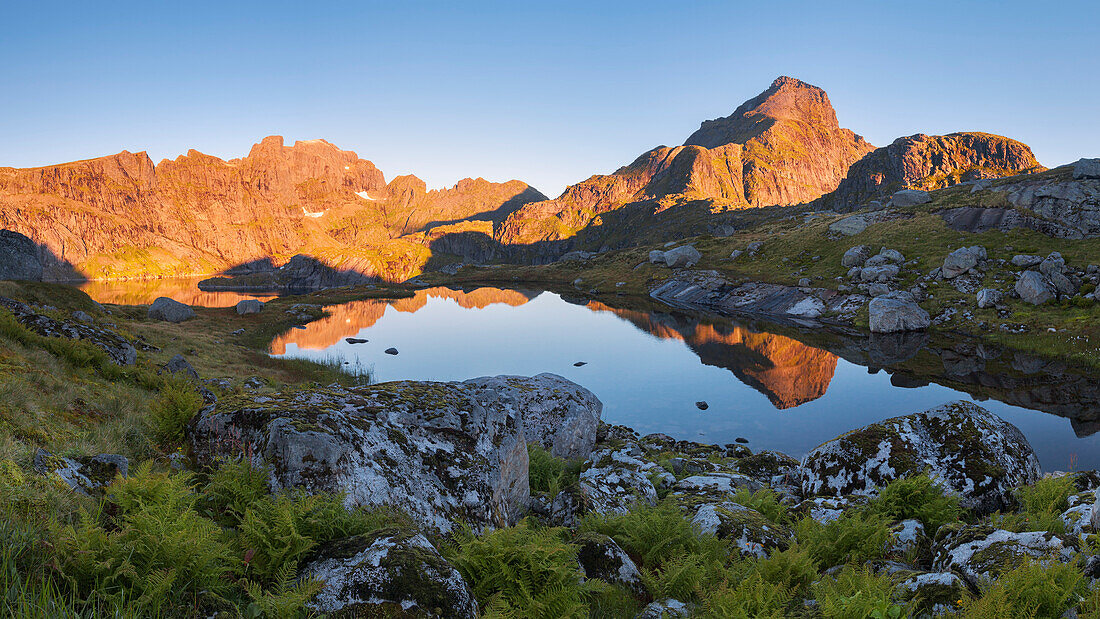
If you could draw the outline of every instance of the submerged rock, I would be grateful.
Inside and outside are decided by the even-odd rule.
[[[195,313],[191,307],[167,297],[159,297],[148,307],[148,317],[155,320],[159,320],[174,323],[179,323],[195,317]]]
[[[306,605],[314,612],[347,616],[425,616],[461,619],[475,619],[478,615],[478,605],[471,589],[456,569],[439,554],[423,535],[387,529],[371,534],[343,539],[326,544],[313,553],[304,566],[303,572],[324,583],[323,590]]]
[[[1014,506],[1013,487],[1036,482],[1040,472],[1039,462],[1026,438],[1016,427],[971,402],[957,401],[916,414],[888,419],[858,429],[815,448],[804,457],[800,471],[802,491],[807,496],[820,495],[875,494],[878,488],[898,478],[927,472],[947,489],[959,495],[962,506],[982,514]]]

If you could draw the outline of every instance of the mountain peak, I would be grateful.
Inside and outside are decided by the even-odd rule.
[[[839,128],[836,114],[825,91],[818,87],[789,76],[780,76],[774,80],[768,89],[739,106],[730,116],[703,122],[698,130],[685,141],[685,145],[696,145],[712,148],[730,143],[743,143],[763,132],[777,121],[800,122],[831,130]]]

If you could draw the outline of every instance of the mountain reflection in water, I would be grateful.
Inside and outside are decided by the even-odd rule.
[[[754,450],[775,449],[798,457],[825,440],[875,421],[923,410],[957,398],[973,400],[1022,429],[1048,470],[1100,466],[1100,383],[1090,373],[963,339],[924,333],[895,336],[805,328],[743,319],[732,320],[681,312],[615,308],[603,303],[545,292],[488,288],[464,291],[431,287],[405,299],[360,301],[325,308],[332,315],[281,335],[271,345],[272,354],[320,359],[334,358],[372,368],[376,380],[462,380],[482,375],[556,373],[590,388],[604,403],[604,420],[633,427],[642,433],[662,432],[681,438],[723,443],[745,436]],[[710,403],[706,412],[694,407],[700,399]],[[347,343],[349,337],[368,339],[368,343]],[[383,353],[392,346],[400,352],[395,356]]]
[[[196,278],[167,278],[157,279],[90,281],[80,284],[80,289],[98,302],[125,305],[138,305],[151,304],[157,297],[167,297],[189,305],[203,307],[233,307],[241,300],[270,298],[275,294],[228,292],[230,291],[206,292],[198,289],[198,284],[204,277]]]

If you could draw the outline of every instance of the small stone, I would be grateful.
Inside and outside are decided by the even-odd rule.
[[[1003,293],[1000,291],[995,289],[985,288],[986,289],[979,290],[976,296],[977,304],[979,308],[988,308],[996,306],[1003,298]]]
[[[72,318],[77,321],[83,323],[89,323],[93,322],[92,316],[82,311],[77,310],[72,313]]]
[[[709,404],[705,401],[697,401],[695,404],[698,409],[701,410],[706,410],[709,408]]]
[[[730,255],[730,260],[735,260],[739,257],[744,253],[742,250],[734,250]]]
[[[398,355],[399,351],[395,348],[391,347],[392,348],[387,348],[384,352],[385,354],[392,355]]]
[[[847,250],[842,256],[841,265],[845,267],[858,267],[863,265],[871,256],[871,248],[866,245],[858,245]]]
[[[366,343],[370,340],[367,339],[351,337],[346,337],[345,342],[352,345]]]
[[[749,439],[742,437],[738,437],[734,439],[736,443],[746,444],[749,443]]]
[[[574,367],[580,367],[584,366],[588,363],[584,361],[578,361],[573,364]]]
[[[1015,290],[1022,300],[1033,305],[1040,305],[1049,301],[1055,298],[1055,294],[1051,285],[1045,277],[1040,273],[1036,271],[1024,271],[1018,279],[1015,285]]]
[[[671,268],[686,268],[694,265],[702,258],[702,254],[693,247],[689,245],[685,245],[664,252],[664,261],[667,266]]]
[[[812,283],[811,279],[809,278],[801,278],[798,282],[798,286],[801,287],[810,287]]]
[[[1022,268],[1027,268],[1038,265],[1043,261],[1042,257],[1034,255],[1014,255],[1010,262],[1015,266]]]
[[[199,377],[196,371],[190,363],[181,355],[177,354],[157,371],[158,375],[165,373],[174,375],[181,374],[188,378],[197,381]]]

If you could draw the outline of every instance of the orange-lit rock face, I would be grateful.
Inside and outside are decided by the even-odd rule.
[[[675,339],[683,341],[698,355],[704,364],[728,369],[745,383],[761,392],[779,409],[786,409],[820,398],[827,390],[836,367],[837,357],[832,353],[808,346],[796,340],[780,335],[754,332],[742,327],[736,327],[720,330],[712,325],[696,324],[687,328],[661,323],[648,313],[613,308],[594,301],[587,306],[596,311],[609,311],[647,332],[664,339]]]
[[[340,305],[324,307],[330,316],[308,324],[305,329],[293,329],[275,339],[271,345],[271,354],[285,354],[288,344],[293,344],[302,349],[323,350],[348,337],[353,337],[363,329],[373,326],[390,307],[399,312],[413,313],[423,308],[430,298],[454,300],[460,307],[471,309],[481,309],[493,304],[504,304],[515,307],[525,304],[531,298],[517,291],[492,288],[481,288],[468,292],[454,290],[442,287],[418,290],[414,297],[392,300],[372,300],[352,302]]]

